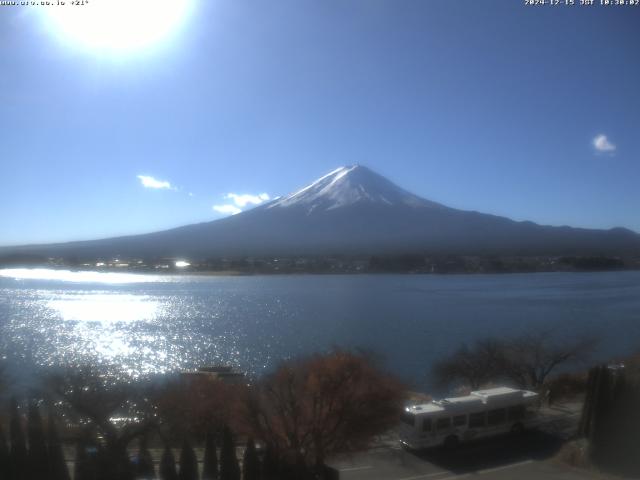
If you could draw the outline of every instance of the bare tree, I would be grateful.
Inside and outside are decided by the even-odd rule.
[[[204,439],[208,433],[221,431],[223,425],[235,424],[238,413],[240,399],[244,397],[244,392],[247,387],[241,384],[230,384],[218,379],[213,379],[204,375],[186,380],[180,379],[167,383],[155,392],[154,399],[159,417],[172,438],[183,438],[188,435],[198,439]]]
[[[550,331],[529,333],[505,342],[504,362],[504,375],[523,388],[539,389],[547,380],[550,374],[560,366],[587,360],[593,351],[596,344],[595,338],[582,336],[571,339],[560,339],[553,336]]]
[[[435,363],[432,369],[432,373],[437,384],[446,387],[454,383],[477,390],[484,384],[494,380],[501,375],[504,363],[505,344],[495,339],[485,339],[476,342],[471,348],[464,344],[449,357]]]
[[[89,425],[100,433],[104,441],[103,464],[107,470],[101,472],[107,477],[111,475],[115,478],[130,478],[133,473],[128,459],[127,448],[132,440],[145,434],[156,425],[154,408],[150,401],[146,386],[120,381],[112,381],[87,368],[53,375],[48,378],[49,391],[61,400],[70,418],[75,418],[79,424]]]
[[[402,408],[405,390],[398,380],[379,370],[367,356],[335,349],[331,354],[313,356],[282,364],[276,372],[259,384],[253,393],[246,398],[247,416],[255,436],[265,441],[275,450],[295,461],[301,461],[309,466],[321,466],[329,455],[365,448],[375,436],[384,432],[394,425]]]
[[[485,339],[477,341],[472,347],[463,345],[449,357],[437,362],[432,369],[432,374],[437,383],[443,386],[456,384],[476,389],[490,382],[511,382],[523,388],[539,389],[548,379],[550,374],[560,366],[585,360],[589,357],[595,345],[595,339],[582,337],[569,340],[556,338],[549,331],[530,333],[509,339]]]

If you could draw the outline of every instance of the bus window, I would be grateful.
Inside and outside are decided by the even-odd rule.
[[[476,413],[473,413],[469,415],[469,427],[472,428],[483,427],[485,424],[485,412],[480,412]]]
[[[401,418],[402,423],[403,423],[410,426],[415,426],[415,417],[414,415],[406,411],[402,413]]]
[[[503,408],[501,409],[492,410],[487,413],[487,425],[497,425],[501,424],[505,422],[507,413],[506,409]]]
[[[422,430],[426,432],[431,432],[432,420],[431,418],[427,418],[423,420]]]
[[[515,406],[509,407],[508,412],[508,417],[509,421],[516,421],[521,420],[524,418],[525,414],[525,409],[524,405],[519,405]]]
[[[453,426],[462,426],[466,424],[467,423],[467,419],[466,415],[464,415],[454,416],[452,422]]]
[[[444,417],[446,418],[441,418],[437,419],[437,421],[436,426],[437,430],[442,430],[450,428],[451,424],[451,418],[449,417]]]

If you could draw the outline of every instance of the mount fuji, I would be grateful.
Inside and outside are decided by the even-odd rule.
[[[504,217],[450,208],[412,194],[366,167],[358,165],[338,168],[305,187],[287,196],[281,197],[239,214],[206,223],[194,224],[155,233],[99,240],[0,249],[0,253],[25,253],[52,256],[72,255],[79,258],[134,257],[140,258],[168,257],[202,258],[228,256],[362,254],[402,253],[532,255],[615,255],[640,253],[640,235],[624,228],[605,230],[544,226],[529,222],[517,222]]]

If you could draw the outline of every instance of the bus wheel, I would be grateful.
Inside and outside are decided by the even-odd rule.
[[[444,447],[448,449],[452,449],[456,448],[459,444],[459,438],[455,435],[451,435],[447,437],[446,437],[444,441]]]
[[[513,425],[511,429],[511,433],[518,435],[518,434],[522,434],[524,431],[524,425],[521,423],[517,423]]]

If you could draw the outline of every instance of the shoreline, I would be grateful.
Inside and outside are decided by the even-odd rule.
[[[172,270],[168,271],[145,269],[105,268],[78,267],[62,265],[27,265],[17,266],[0,266],[0,273],[9,271],[20,272],[28,271],[30,272],[45,271],[79,273],[110,274],[174,277],[221,277],[280,276],[383,276],[388,275],[405,276],[453,276],[512,275],[535,274],[564,273],[570,274],[591,273],[609,273],[640,272],[640,267],[601,269],[557,269],[493,271],[446,271],[438,272],[416,271],[380,271],[372,270],[350,271],[307,271],[303,270],[295,271],[253,271],[231,270]]]

